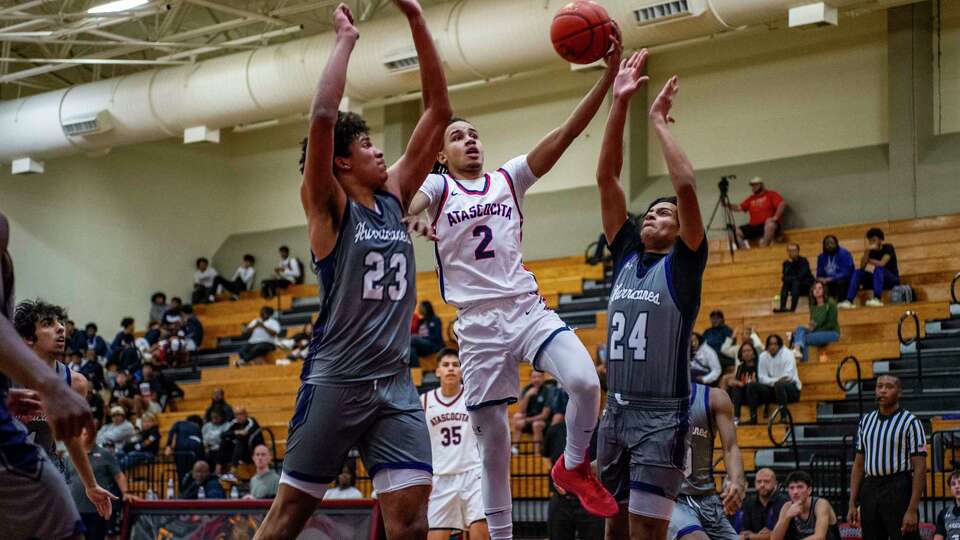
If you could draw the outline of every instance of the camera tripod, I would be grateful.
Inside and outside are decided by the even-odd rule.
[[[732,260],[738,247],[736,233],[736,223],[732,212],[728,205],[730,204],[727,190],[725,186],[721,185],[720,194],[711,214],[707,227],[707,231],[726,231],[729,250]],[[722,209],[723,226],[713,227],[714,220]],[[726,180],[721,180],[722,185]]]

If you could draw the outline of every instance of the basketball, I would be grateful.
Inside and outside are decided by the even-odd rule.
[[[577,64],[589,64],[597,61],[604,57],[611,47],[610,34],[619,33],[605,9],[600,5],[590,0],[578,0],[566,5],[557,12],[551,26],[551,39],[556,52],[566,61]]]

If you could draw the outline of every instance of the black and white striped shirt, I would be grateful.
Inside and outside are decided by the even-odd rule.
[[[862,418],[859,424],[856,445],[856,452],[864,454],[864,465],[866,477],[886,476],[912,470],[911,456],[926,455],[925,444],[925,435],[922,423],[911,413],[903,409],[899,409],[891,415],[887,416],[877,411],[873,411]]]

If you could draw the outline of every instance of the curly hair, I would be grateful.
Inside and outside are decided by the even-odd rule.
[[[350,157],[350,145],[361,136],[369,133],[368,127],[364,119],[356,113],[340,111],[334,129],[334,157]],[[299,163],[299,169],[302,175],[304,173],[308,143],[308,139],[304,138],[301,142],[301,155]]]
[[[39,298],[32,300],[27,300],[19,303],[16,307],[14,315],[14,326],[19,335],[24,339],[36,339],[36,325],[39,323],[48,323],[56,321],[62,321],[67,319],[67,311],[62,307],[48,303]]]

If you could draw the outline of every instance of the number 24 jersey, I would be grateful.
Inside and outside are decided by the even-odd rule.
[[[422,394],[421,398],[430,435],[434,475],[447,475],[460,474],[481,466],[478,444],[470,423],[462,387],[457,395],[451,398],[444,397],[439,388]]]

